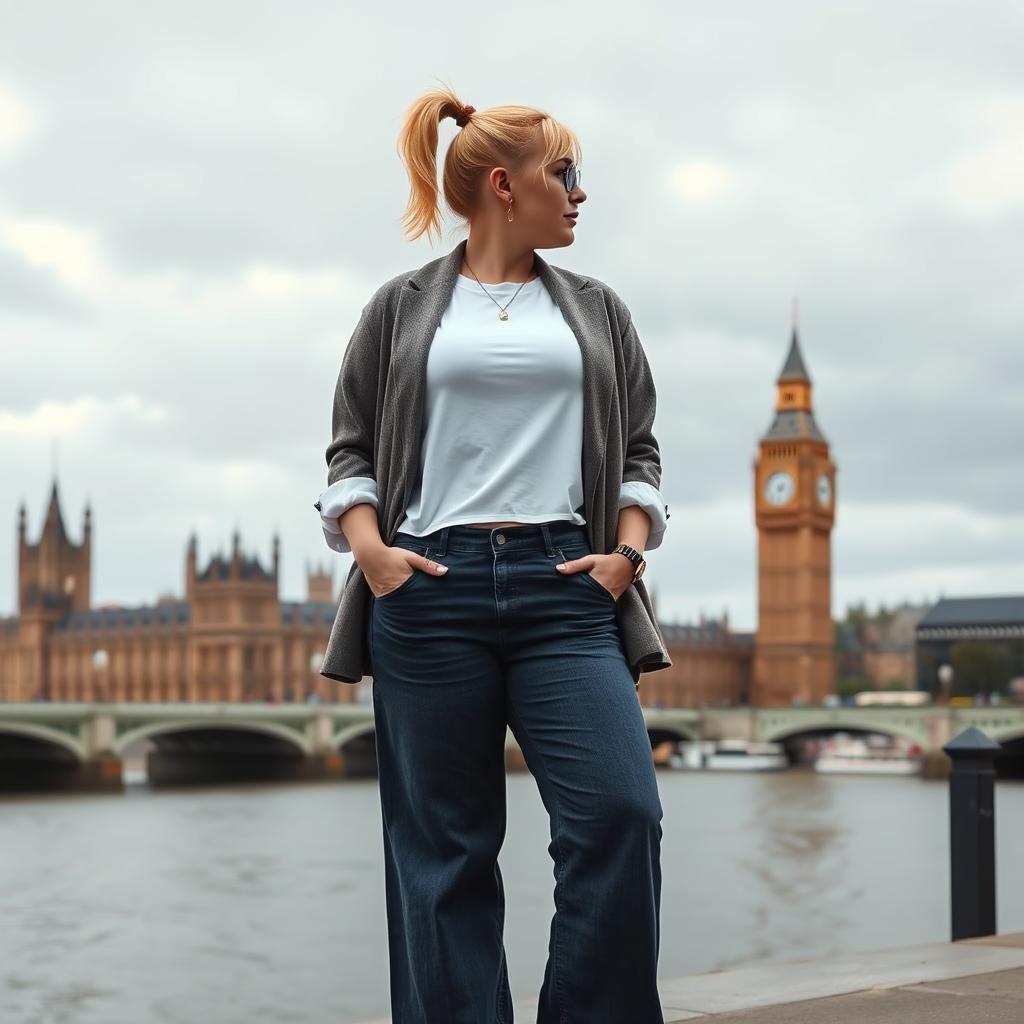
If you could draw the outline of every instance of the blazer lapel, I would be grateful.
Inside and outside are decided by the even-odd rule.
[[[448,254],[424,265],[408,277],[401,287],[394,328],[389,373],[395,387],[395,410],[402,423],[396,425],[411,432],[411,443],[397,446],[403,454],[401,477],[405,482],[405,492],[394,512],[394,523],[388,523],[389,545],[411,497],[419,470],[420,440],[426,389],[426,370],[430,345],[452,296],[466,246],[464,239]],[[535,269],[580,345],[583,370],[583,439],[582,472],[585,499],[593,509],[605,454],[616,373],[610,323],[602,292],[588,278],[549,264],[535,253]]]
[[[583,432],[582,479],[587,511],[585,515],[589,524],[601,479],[601,471],[605,456],[616,371],[610,324],[602,292],[588,278],[550,265],[535,253],[535,268],[566,322],[576,337],[581,351],[583,371]]]
[[[424,265],[409,276],[400,289],[393,331],[388,375],[396,391],[392,400],[395,430],[405,435],[404,443],[396,445],[396,453],[402,461],[396,478],[404,482],[402,495],[392,506],[391,520],[385,524],[388,534],[384,542],[391,544],[399,522],[407,509],[418,475],[426,391],[426,371],[429,348],[453,292],[465,244],[464,240],[449,253]]]

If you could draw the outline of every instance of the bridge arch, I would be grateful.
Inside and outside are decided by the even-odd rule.
[[[129,745],[141,739],[154,739],[163,734],[174,734],[189,731],[207,732],[213,729],[223,730],[231,729],[243,732],[253,732],[281,739],[289,743],[299,751],[308,755],[312,753],[312,745],[308,737],[287,726],[269,721],[242,721],[226,718],[213,721],[197,721],[184,719],[180,721],[163,721],[147,724],[130,730],[117,738],[114,744],[114,752],[121,755]]]
[[[375,735],[375,725],[372,720],[368,722],[358,722],[347,725],[339,730],[331,736],[330,745],[332,750],[339,751],[347,744],[363,736]]]
[[[5,721],[0,727],[0,734],[4,734],[21,736],[50,743],[72,754],[77,761],[82,762],[86,761],[86,751],[83,743],[75,737],[64,731],[44,725],[27,722],[17,722]]]
[[[881,721],[870,716],[844,715],[841,721],[826,717],[817,720],[811,719],[799,722],[792,721],[760,730],[759,740],[773,742],[781,742],[806,733],[839,732],[867,732],[905,739],[924,748],[928,743],[928,737],[924,723],[915,721],[907,722]]]
[[[700,710],[692,708],[681,709],[677,708],[645,707],[643,710],[646,728],[651,740],[652,748],[669,740],[684,741],[700,740],[703,736],[704,716]]]
[[[670,740],[691,742],[701,739],[700,729],[692,729],[686,726],[675,723],[669,724],[658,724],[649,722],[646,727],[653,747]]]

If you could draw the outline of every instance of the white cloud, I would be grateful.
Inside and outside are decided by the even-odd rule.
[[[221,316],[258,307],[285,307],[291,303],[319,300],[337,301],[362,296],[361,286],[348,274],[339,269],[323,268],[307,271],[264,264],[244,266],[226,281],[209,282],[194,274],[176,270],[135,274],[118,273],[105,257],[98,231],[52,220],[6,217],[0,217],[0,242],[31,265],[51,270],[64,285],[94,302],[113,304],[131,303],[151,307],[163,313],[176,313],[186,317]]]
[[[290,479],[282,466],[267,460],[250,459],[252,460],[232,460],[215,469],[223,473],[223,479],[229,491],[234,494],[250,493],[257,496],[261,493],[266,493],[267,489],[278,488]]]
[[[187,284],[179,275],[176,287],[162,298],[164,302],[191,316],[222,315],[251,308],[253,304],[265,306],[280,306],[317,299],[335,301],[358,293],[350,277],[341,270],[326,269],[315,271],[299,272],[282,267],[262,265],[246,268],[226,284],[200,285]]]
[[[159,423],[165,419],[166,411],[163,407],[146,402],[138,396],[129,394],[106,400],[93,396],[85,396],[66,402],[43,400],[24,413],[0,409],[0,437],[10,437],[26,441],[57,437],[79,437],[92,431],[106,431],[114,435],[121,429],[144,423]]]
[[[947,182],[954,201],[967,212],[990,214],[1024,202],[1024,98],[1001,97],[984,104],[979,113],[989,133],[988,141],[972,152],[954,160],[948,169]]]
[[[20,255],[33,266],[51,269],[67,286],[80,291],[97,291],[107,275],[98,249],[97,234],[94,230],[76,228],[58,221],[21,219],[7,216],[0,218],[0,242]]]
[[[712,159],[689,159],[678,164],[672,169],[671,176],[672,190],[681,198],[690,203],[699,204],[714,202],[736,191],[740,180],[737,172],[724,162]]]
[[[24,142],[29,135],[32,125],[32,117],[28,105],[8,87],[0,82],[0,150],[9,149],[13,150]]]

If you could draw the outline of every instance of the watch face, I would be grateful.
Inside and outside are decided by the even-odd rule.
[[[817,496],[819,503],[823,506],[828,506],[831,501],[832,490],[830,478],[824,473],[819,475],[817,482]]]
[[[767,478],[764,485],[764,494],[765,500],[774,505],[782,506],[790,501],[795,491],[795,483],[791,474],[782,470],[771,473]]]

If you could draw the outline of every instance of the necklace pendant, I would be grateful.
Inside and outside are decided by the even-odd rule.
[[[503,309],[499,313],[499,319],[503,321],[507,321],[509,319],[509,315],[507,311]]]

